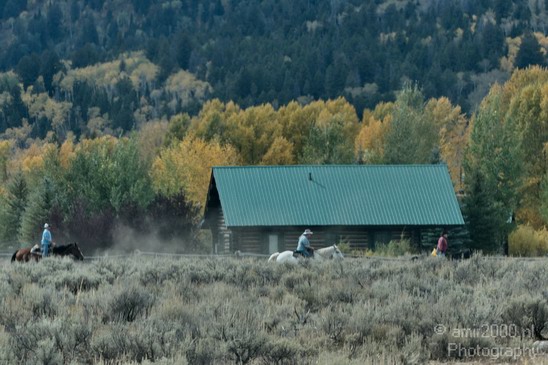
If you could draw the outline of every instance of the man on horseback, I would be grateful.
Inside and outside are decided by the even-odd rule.
[[[310,246],[310,242],[309,240],[313,233],[310,229],[306,229],[303,233],[299,238],[298,244],[297,248],[295,252],[301,254],[305,257],[310,257],[314,256],[314,249]]]
[[[50,231],[50,227],[48,223],[44,223],[44,230],[42,236],[41,242],[42,254],[43,257],[47,257],[49,254],[49,249],[51,245],[55,245],[55,244],[52,240],[52,236]]]

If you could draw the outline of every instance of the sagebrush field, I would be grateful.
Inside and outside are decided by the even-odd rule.
[[[0,363],[15,364],[333,364],[458,362],[462,361],[538,363],[544,358],[532,350],[537,336],[547,334],[544,329],[548,321],[547,260],[496,259],[478,256],[459,262],[426,257],[415,260],[385,260],[377,258],[347,259],[341,262],[309,263],[297,266],[269,264],[263,259],[218,257],[204,258],[155,258],[135,256],[127,259],[107,259],[84,263],[55,259],[46,259],[39,263],[13,264],[6,260],[0,262]]]

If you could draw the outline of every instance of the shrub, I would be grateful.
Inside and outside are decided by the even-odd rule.
[[[225,346],[212,338],[208,337],[209,338],[199,338],[192,341],[185,352],[186,360],[189,364],[202,365],[206,365],[222,363],[221,358],[222,360],[225,349]]]
[[[534,297],[527,296],[523,296],[511,300],[506,306],[502,315],[504,322],[516,326],[520,334],[538,340],[542,340],[546,335],[545,330],[548,325],[548,303],[546,299],[538,296]]]
[[[513,256],[543,256],[548,254],[548,230],[545,229],[536,231],[532,227],[525,225],[520,225],[509,235],[509,254]]]
[[[103,360],[108,364],[114,364],[118,359],[118,361],[127,359],[130,352],[130,344],[127,333],[127,330],[123,325],[116,325],[102,327],[102,328],[95,331],[91,344],[91,348],[95,358]]]
[[[97,290],[102,283],[104,279],[94,271],[84,270],[80,270],[76,271],[73,270],[69,271],[61,272],[51,279],[53,284],[57,290],[61,290],[65,289],[76,295],[82,291]]]
[[[376,246],[373,255],[380,256],[392,256],[390,257],[402,256],[408,254],[415,253],[413,248],[409,239],[403,239],[399,240],[392,240],[387,244],[381,244]]]
[[[272,338],[266,343],[264,352],[261,356],[266,364],[277,364],[281,365],[286,364],[299,364],[299,356],[303,351],[302,347],[293,341],[286,339],[281,338],[277,339]]]
[[[340,240],[336,245],[342,253],[346,255],[348,254],[352,254],[353,252],[353,250],[351,248],[350,242],[342,240]]]
[[[115,294],[110,303],[109,310],[106,314],[110,320],[132,322],[136,319],[143,316],[147,316],[150,309],[154,302],[154,297],[147,291],[144,288],[136,286],[135,284],[129,283],[129,286],[121,288],[119,292]]]

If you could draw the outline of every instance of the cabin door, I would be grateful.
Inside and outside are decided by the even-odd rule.
[[[269,244],[268,246],[269,252],[267,253],[271,254],[277,252],[279,252],[278,235],[276,234],[269,234],[268,238],[268,242]]]

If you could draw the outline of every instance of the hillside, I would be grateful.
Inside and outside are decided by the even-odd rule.
[[[62,141],[67,130],[92,136],[98,130],[129,130],[141,123],[185,112],[196,114],[206,99],[217,98],[224,102],[233,101],[244,107],[266,103],[276,106],[295,100],[302,102],[344,96],[361,115],[364,108],[372,108],[381,101],[393,101],[405,81],[417,82],[426,98],[445,96],[468,113],[474,111],[493,82],[505,82],[516,67],[546,63],[548,1],[494,0],[448,2],[428,0],[405,1],[311,0],[243,0],[126,1],[106,0],[26,1],[0,0],[0,72],[1,109],[0,132],[30,124],[32,136],[42,138],[60,123],[64,125],[58,136]],[[39,106],[31,107],[33,98],[39,99]]]

